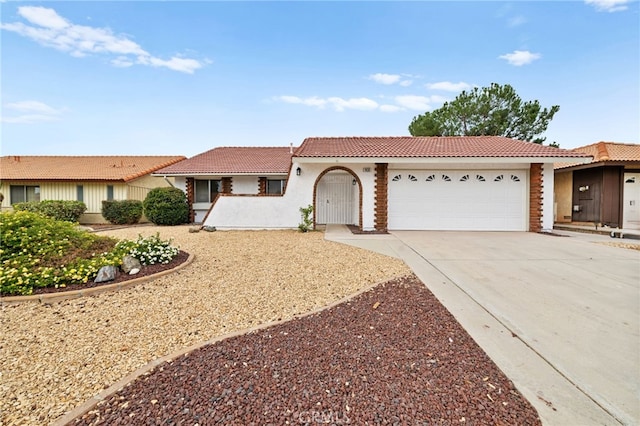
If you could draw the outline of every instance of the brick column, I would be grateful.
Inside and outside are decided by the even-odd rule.
[[[267,178],[265,177],[259,177],[259,195],[265,195],[267,192]]]
[[[194,178],[189,178],[189,176],[186,180],[186,194],[189,207],[189,222],[194,224],[195,220],[195,212],[193,208],[193,204],[195,200],[195,182]]]
[[[540,163],[532,163],[530,167],[530,177],[529,200],[529,232],[540,232],[542,228],[543,198],[543,165]]]
[[[374,227],[376,231],[386,232],[388,224],[388,163],[375,163],[375,199],[374,203],[375,207],[374,218]]]
[[[225,194],[231,194],[232,192],[232,178],[230,177],[223,177],[221,180],[221,192]]]

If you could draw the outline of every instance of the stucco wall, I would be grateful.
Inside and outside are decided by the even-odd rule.
[[[555,172],[554,199],[555,211],[554,220],[558,223],[568,223],[572,221],[572,199],[573,175],[571,171],[567,171],[563,172]]]
[[[294,162],[284,196],[254,196],[248,195],[220,197],[207,219],[205,225],[215,226],[221,229],[244,228],[296,228],[301,221],[299,209],[313,203],[313,191],[316,180],[323,171],[332,167],[332,164],[300,164]],[[363,229],[368,230],[374,229],[373,216],[374,164],[360,164],[340,163],[340,166],[351,170],[359,179],[362,184]],[[299,166],[301,170],[300,176],[295,175],[295,171]],[[365,167],[369,167],[369,172],[362,172]]]

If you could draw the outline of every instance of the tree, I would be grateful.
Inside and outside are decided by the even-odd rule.
[[[409,131],[412,136],[481,136],[485,135],[502,136],[540,144],[545,141],[546,137],[540,137],[546,130],[555,113],[560,109],[556,104],[549,109],[543,108],[537,100],[523,102],[512,86],[493,83],[488,87],[479,88],[475,87],[469,91],[462,91],[452,102],[447,102],[439,109],[414,117],[409,127]]]

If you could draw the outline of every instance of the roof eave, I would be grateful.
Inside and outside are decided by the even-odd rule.
[[[591,157],[547,157],[525,156],[521,157],[515,156],[507,156],[467,157],[452,157],[445,156],[441,157],[294,157],[293,161],[301,164],[308,163],[337,164],[335,163],[415,163],[431,164],[476,163],[548,163],[573,162],[582,164],[591,162]]]

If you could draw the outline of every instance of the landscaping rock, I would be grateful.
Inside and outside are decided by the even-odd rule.
[[[116,278],[118,272],[118,268],[114,266],[110,265],[109,266],[105,266],[100,269],[94,281],[96,283],[111,281]]]
[[[134,257],[130,255],[126,255],[123,259],[123,264],[122,262],[121,268],[125,273],[129,273],[133,269],[138,269],[138,272],[141,268],[141,264],[139,260]]]
[[[215,232],[217,230],[216,227],[212,226],[206,226],[202,227],[203,230],[209,232]]]
[[[201,227],[199,226],[193,226],[195,227],[190,227],[189,229],[189,233],[198,233],[200,231]]]
[[[139,273],[140,272],[140,268],[134,268],[129,271],[129,275],[135,275]]]

